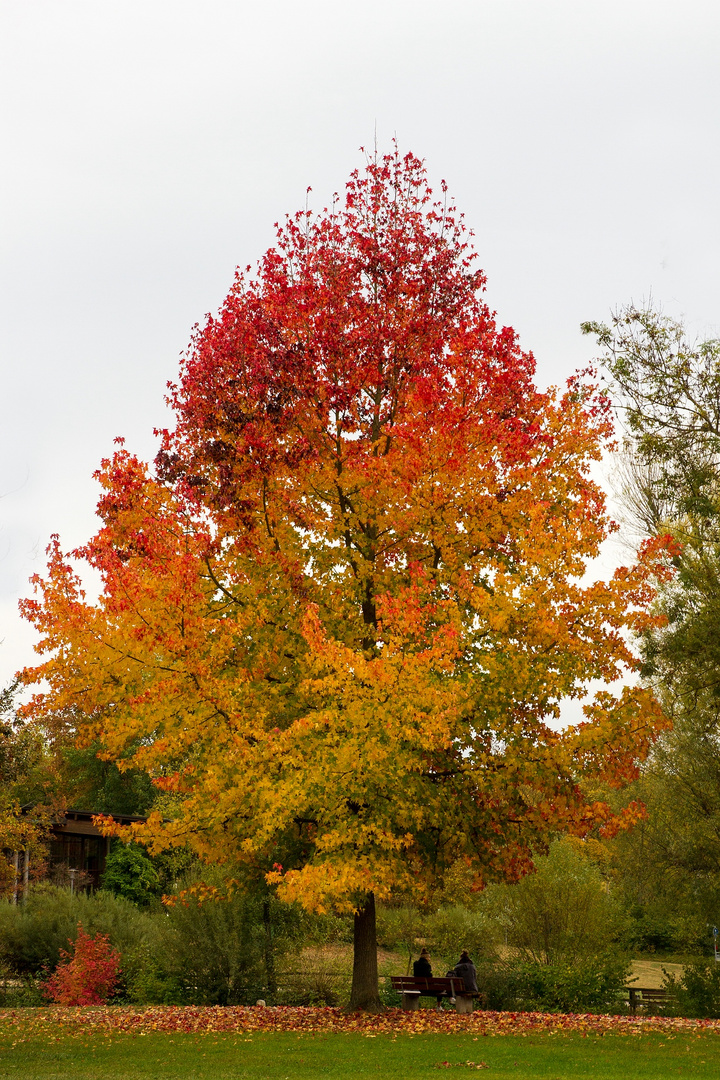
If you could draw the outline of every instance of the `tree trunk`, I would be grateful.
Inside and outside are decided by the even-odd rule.
[[[354,915],[354,953],[353,974],[350,1009],[376,1011],[382,1008],[379,996],[377,954],[375,900],[373,893],[368,893],[362,908]]]

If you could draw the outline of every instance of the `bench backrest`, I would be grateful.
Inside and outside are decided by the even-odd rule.
[[[463,993],[465,988],[462,977],[445,978],[404,976],[391,976],[391,984],[394,989],[401,992],[412,992],[430,996],[438,996],[446,994],[453,996],[457,993]]]
[[[636,999],[639,997],[646,1001],[662,1001],[668,999],[670,995],[666,989],[656,988],[651,988],[629,987],[628,989],[630,1000]]]

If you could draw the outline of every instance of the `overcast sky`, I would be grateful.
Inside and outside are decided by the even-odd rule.
[[[154,455],[153,428],[168,422],[162,397],[196,321],[219,308],[237,265],[256,261],[273,240],[273,222],[303,205],[308,184],[320,209],[362,160],[361,145],[388,149],[392,138],[425,159],[432,181],[445,178],[475,235],[491,306],[537,356],[540,384],[563,380],[594,353],[579,331],[580,320],[606,317],[615,306],[650,296],[700,335],[720,334],[718,292],[720,133],[720,5],[656,0],[371,0],[351,5],[332,0],[195,0],[0,0],[0,91],[2,103],[2,406],[0,480],[0,686],[20,665],[33,662],[32,633],[17,617],[17,599],[28,592],[28,576],[43,569],[45,547],[53,531],[69,549],[94,532],[95,469],[119,434],[141,455]]]

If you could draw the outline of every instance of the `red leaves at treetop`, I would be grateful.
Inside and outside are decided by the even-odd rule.
[[[533,358],[519,350],[512,329],[499,330],[478,294],[485,282],[454,206],[432,200],[421,161],[409,154],[402,158],[395,154],[369,163],[365,175],[355,172],[348,183],[344,205],[317,217],[303,210],[277,230],[277,246],[264,256],[255,280],[240,271],[219,315],[198,331],[170,400],[178,412],[178,431],[166,437],[157,464],[168,478],[184,477],[188,491],[212,492],[211,501],[232,514],[258,508],[268,476],[282,474],[286,485],[306,493],[305,472],[329,453],[339,461],[349,456],[370,473],[394,443],[394,464],[433,428],[446,428],[460,449],[464,424],[480,409],[492,429],[488,438],[501,454],[517,454],[538,435],[533,415],[540,402],[532,384]],[[308,524],[304,499],[283,501],[302,527]]]

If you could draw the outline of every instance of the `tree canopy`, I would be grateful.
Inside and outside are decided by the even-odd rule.
[[[681,906],[693,913],[704,931],[708,918],[714,921],[720,889],[720,645],[717,630],[720,620],[720,340],[691,340],[683,324],[650,306],[629,305],[616,313],[609,324],[588,323],[583,326],[601,344],[614,399],[624,424],[627,465],[622,495],[629,518],[640,535],[667,533],[672,537],[675,574],[661,586],[655,607],[665,619],[643,630],[640,641],[644,675],[673,724],[656,745],[646,767],[641,792],[650,814],[646,826],[623,844],[627,880],[634,879],[633,865],[640,862],[656,869],[655,876],[644,873],[636,893],[645,901],[668,894],[665,910],[675,916]]]
[[[43,682],[28,711],[39,718],[73,706],[81,740],[96,740],[108,758],[148,772],[173,812],[156,811],[131,834],[156,849],[187,844],[204,859],[242,866],[312,909],[356,912],[355,1006],[371,1004],[378,992],[372,965],[374,897],[430,897],[450,867],[464,860],[480,889],[486,881],[519,878],[556,832],[618,827],[619,817],[589,795],[585,780],[621,784],[631,778],[663,720],[651,694],[637,687],[597,693],[580,724],[558,731],[560,701],[583,698],[590,680],[614,681],[638,667],[627,634],[649,626],[654,576],[664,573],[662,545],[647,544],[636,564],[605,582],[585,583],[582,576],[610,530],[603,494],[589,473],[613,432],[608,403],[587,374],[572,378],[564,392],[535,387],[533,355],[522,351],[511,328],[497,326],[481,295],[485,284],[462,220],[443,192],[434,200],[419,159],[394,153],[351,175],[344,198],[316,216],[305,210],[286,220],[255,273],[240,271],[220,313],[197,328],[170,397],[177,419],[151,469],[122,446],[99,470],[101,528],[85,546],[66,556],[56,537],[49,548],[49,567],[23,611],[40,632],[44,663],[23,673],[26,683]],[[101,575],[99,600],[87,600],[78,567],[84,562]]]

